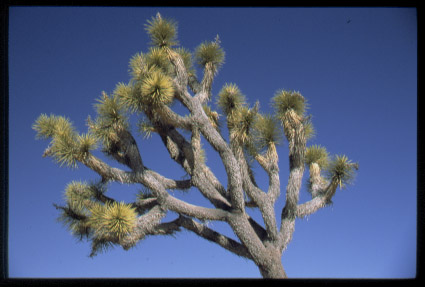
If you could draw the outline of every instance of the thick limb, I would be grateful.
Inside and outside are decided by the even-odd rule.
[[[304,172],[304,161],[306,138],[305,140],[304,129],[302,122],[302,118],[296,114],[293,110],[290,110],[285,113],[283,120],[284,131],[289,143],[289,165],[290,171],[286,193],[286,203],[283,209],[282,208],[281,218],[280,239],[279,248],[281,250],[285,249],[287,245],[291,240],[295,227],[295,221],[300,188],[302,183],[302,179]]]
[[[191,231],[203,238],[207,240],[215,243],[219,245],[229,251],[239,256],[244,257],[248,259],[253,259],[245,246],[232,239],[225,236],[211,229],[204,225],[199,223],[192,219],[184,216],[180,216],[177,221],[178,224],[186,229]]]

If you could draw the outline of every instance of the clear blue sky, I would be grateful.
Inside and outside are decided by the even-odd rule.
[[[40,157],[49,142],[36,140],[31,126],[41,113],[69,116],[80,132],[86,132],[85,121],[88,115],[95,116],[93,104],[103,91],[112,92],[117,83],[129,81],[128,61],[136,52],[147,51],[149,39],[144,30],[144,23],[158,12],[177,21],[180,44],[192,51],[202,42],[219,35],[226,54],[226,62],[214,82],[213,93],[217,93],[226,82],[236,83],[252,104],[258,99],[264,112],[270,111],[270,99],[278,89],[298,90],[308,99],[317,135],[310,143],[324,145],[331,154],[344,154],[361,165],[354,185],[336,193],[332,205],[303,220],[297,220],[294,236],[282,258],[288,276],[294,278],[410,278],[416,275],[416,233],[417,67],[417,22],[415,9],[398,8],[127,8],[11,7],[10,11],[9,68],[9,200],[9,276],[17,277],[261,277],[255,265],[185,231],[173,237],[149,237],[127,252],[118,247],[91,260],[89,243],[77,241],[56,219],[58,212],[51,203],[64,204],[63,191],[69,181],[97,179],[96,174],[83,166],[75,171],[58,167],[51,159]],[[148,141],[138,137],[145,164],[171,178],[183,177],[184,172],[170,160],[159,140],[155,137]],[[112,185],[110,195],[122,200],[132,201],[136,188]],[[288,172],[287,147],[285,143],[279,147],[282,188],[286,186]],[[221,179],[226,179],[214,154],[207,149],[208,162]],[[194,191],[188,195],[174,194],[193,203],[205,204]],[[229,228],[213,221],[210,226],[232,237]],[[259,169],[259,184],[265,186],[268,179]],[[303,188],[299,202],[308,200],[308,193]],[[277,204],[278,214],[284,203],[283,198]]]

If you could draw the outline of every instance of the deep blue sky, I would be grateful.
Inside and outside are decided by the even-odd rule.
[[[282,258],[288,277],[387,278],[415,277],[416,271],[416,208],[417,60],[417,22],[415,9],[393,8],[92,8],[12,7],[10,11],[9,40],[9,276],[17,277],[261,277],[257,267],[251,262],[240,258],[188,232],[181,232],[175,237],[150,237],[139,243],[136,248],[126,252],[119,247],[92,259],[88,258],[90,248],[87,242],[77,242],[61,224],[56,222],[57,212],[51,203],[64,204],[63,191],[69,181],[97,179],[96,175],[84,167],[74,171],[59,167],[50,159],[40,157],[49,142],[36,140],[31,126],[41,113],[69,116],[81,133],[86,131],[85,122],[88,115],[95,116],[93,105],[103,90],[111,93],[118,82],[129,82],[128,61],[136,52],[147,52],[149,39],[144,30],[144,23],[158,12],[177,21],[180,44],[192,51],[202,42],[219,35],[226,54],[226,61],[214,82],[213,93],[217,93],[226,82],[236,83],[252,104],[259,99],[262,111],[270,111],[270,99],[278,89],[298,90],[307,98],[317,135],[309,144],[322,144],[332,154],[344,154],[361,165],[354,185],[336,193],[332,205],[303,220],[298,220],[293,238]],[[171,178],[179,178],[185,174],[168,156],[157,137],[144,141],[139,137],[141,153],[145,164]],[[286,143],[278,147],[283,196],[288,172],[287,147]],[[112,185],[110,195],[126,201],[133,200],[136,188]],[[207,148],[207,162],[224,182],[225,176],[213,152]],[[189,195],[174,194],[193,203],[205,204],[193,190]],[[223,224],[212,222],[209,226],[233,237]],[[259,184],[266,187],[267,177],[258,169]],[[302,189],[300,202],[308,200],[307,192]],[[284,203],[283,198],[277,204],[278,214]]]

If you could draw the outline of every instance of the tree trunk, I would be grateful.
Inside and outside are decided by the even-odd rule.
[[[268,258],[267,263],[258,266],[261,274],[263,278],[280,279],[288,278],[287,277],[286,273],[284,270],[283,265],[282,265],[280,256],[273,256],[273,258]]]
[[[281,259],[282,254],[273,246],[266,246],[266,250],[256,256],[254,260],[258,267],[263,278],[279,279],[288,278],[282,264]]]

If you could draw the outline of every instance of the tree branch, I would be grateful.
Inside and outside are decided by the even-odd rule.
[[[201,85],[198,80],[196,76],[194,75],[189,75],[188,82],[189,87],[194,94],[198,94],[199,93],[201,89]]]
[[[166,198],[163,200],[159,198],[158,202],[163,206],[177,213],[185,215],[190,217],[194,217],[201,220],[210,220],[225,221],[228,216],[228,212],[224,210],[216,208],[209,208],[193,205],[171,196],[167,194]]]
[[[139,182],[138,175],[142,172],[130,172],[124,171],[120,169],[111,167],[101,160],[90,153],[85,158],[81,160],[82,163],[97,173],[105,180],[109,180],[118,182],[123,183],[131,184]]]
[[[155,228],[160,222],[163,217],[165,217],[166,213],[164,209],[160,205],[155,206],[146,213],[138,218],[136,226],[133,231],[122,239],[120,243],[126,251],[127,250],[136,244],[139,240],[143,239],[146,235],[150,234],[154,234]]]
[[[266,172],[269,178],[269,187],[267,192],[269,200],[273,203],[276,201],[280,194],[280,180],[279,175],[278,156],[275,144],[271,144],[268,148],[265,158],[263,155],[258,154],[254,157],[260,165]]]
[[[244,257],[248,259],[252,259],[252,258],[246,247],[232,239],[225,236],[211,229],[204,225],[197,222],[192,219],[182,216],[180,216],[177,221],[180,226],[184,227],[184,228],[193,232],[199,236],[207,240],[215,243],[219,245],[229,251],[239,256]]]
[[[150,198],[148,198],[140,200],[137,201],[132,203],[132,206],[135,207],[139,214],[143,214],[147,211],[151,209],[155,206],[158,205],[157,199],[154,197]]]
[[[165,189],[169,189],[186,190],[192,187],[193,186],[192,181],[191,179],[185,180],[175,180],[167,178],[156,172],[152,170],[146,169],[145,172],[150,174],[156,178],[157,180],[161,182]]]
[[[141,171],[144,167],[142,159],[136,142],[132,134],[124,127],[118,124],[116,130],[115,128],[116,135],[111,141],[111,145],[104,152],[111,156],[119,162],[127,166],[134,171]],[[89,127],[94,129],[94,124],[89,120]]]
[[[247,214],[243,213],[232,213],[229,217],[227,221],[241,242],[247,249],[251,255],[253,260],[257,266],[261,266],[266,264],[264,256],[260,256],[266,253],[266,248],[263,243],[257,235],[254,229],[250,223]]]
[[[176,128],[181,128],[187,130],[191,130],[192,124],[193,122],[190,117],[183,117],[172,111],[168,106],[164,105],[161,108],[156,111],[159,116],[159,117],[163,123],[172,126]]]
[[[230,191],[233,208],[234,208],[240,211],[243,210],[244,202],[240,175],[237,169],[237,164],[230,149],[220,135],[211,124],[204,112],[199,97],[192,98],[188,94],[186,85],[180,85],[180,81],[177,77],[175,80],[175,84],[177,88],[177,93],[183,104],[188,108],[192,115],[194,121],[199,127],[202,134],[212,145],[219,153],[224,163],[228,178],[228,186]],[[177,53],[173,53],[169,52],[169,57],[173,59],[176,70],[183,69],[184,71],[184,65],[178,64],[180,57]],[[167,134],[162,134],[161,137],[169,150],[170,152],[170,147],[165,139],[169,134],[170,128],[164,130],[167,130]],[[173,159],[178,160],[180,159],[173,156],[171,152],[170,153]],[[182,81],[187,84],[187,78]],[[152,114],[147,116],[152,120]],[[182,154],[179,152],[172,152],[176,154]],[[206,88],[208,85],[204,85]]]
[[[239,165],[231,149],[216,129],[212,126],[203,109],[200,102],[196,99],[194,99],[194,109],[192,112],[194,113],[194,117],[198,124],[201,132],[204,137],[219,154],[225,168],[228,179],[228,188],[233,208],[241,212],[244,208],[244,199],[242,185],[242,178]]]
[[[212,64],[213,63],[207,63],[204,69],[204,75],[202,80],[200,84],[200,91],[194,96],[202,103],[211,98],[211,92],[212,84],[215,74],[215,70]]]
[[[337,180],[333,179],[335,180],[331,181],[327,187],[319,193],[320,194],[309,201],[308,201],[303,204],[297,206],[297,210],[296,215],[297,217],[302,218],[309,215],[314,213],[325,206],[330,202],[336,191],[338,184]]]
[[[229,210],[231,205],[223,195],[219,192],[205,175],[205,171],[207,168],[205,164],[205,160],[201,159],[200,156],[203,152],[201,148],[201,140],[199,130],[196,126],[192,130],[191,143],[193,154],[199,155],[192,158],[194,159],[193,166],[193,174],[192,178],[194,185],[198,187],[202,194],[215,206],[222,209]]]
[[[223,188],[214,175],[204,163],[196,159],[196,151],[200,149],[195,146],[200,145],[199,140],[194,138],[193,134],[197,132],[195,127],[192,128],[196,131],[192,133],[192,137],[193,143],[189,143],[178,131],[173,128],[166,127],[158,124],[157,128],[158,132],[172,159],[173,159],[183,167],[188,174],[192,176],[191,180],[191,184],[197,187],[202,194],[215,206],[226,210],[231,205],[223,193],[224,188]]]
[[[304,130],[301,117],[296,114],[292,109],[285,113],[283,122],[285,133],[289,143],[289,163],[290,171],[286,193],[286,203],[282,211],[281,216],[280,241],[279,246],[280,250],[283,250],[291,240],[294,230],[297,207],[304,169],[304,159],[306,139],[305,140]]]
[[[179,54],[168,47],[165,47],[165,50],[171,63],[172,63],[175,69],[177,82],[180,89],[186,89],[188,82],[188,75],[183,60]]]
[[[244,190],[248,195],[256,204],[259,208],[265,224],[268,237],[273,240],[277,240],[278,236],[277,225],[275,215],[274,202],[272,202],[264,192],[253,184],[249,175],[248,170],[248,165],[242,149],[241,145],[234,141],[231,141],[231,145],[235,155],[239,163],[242,175],[243,185]]]

